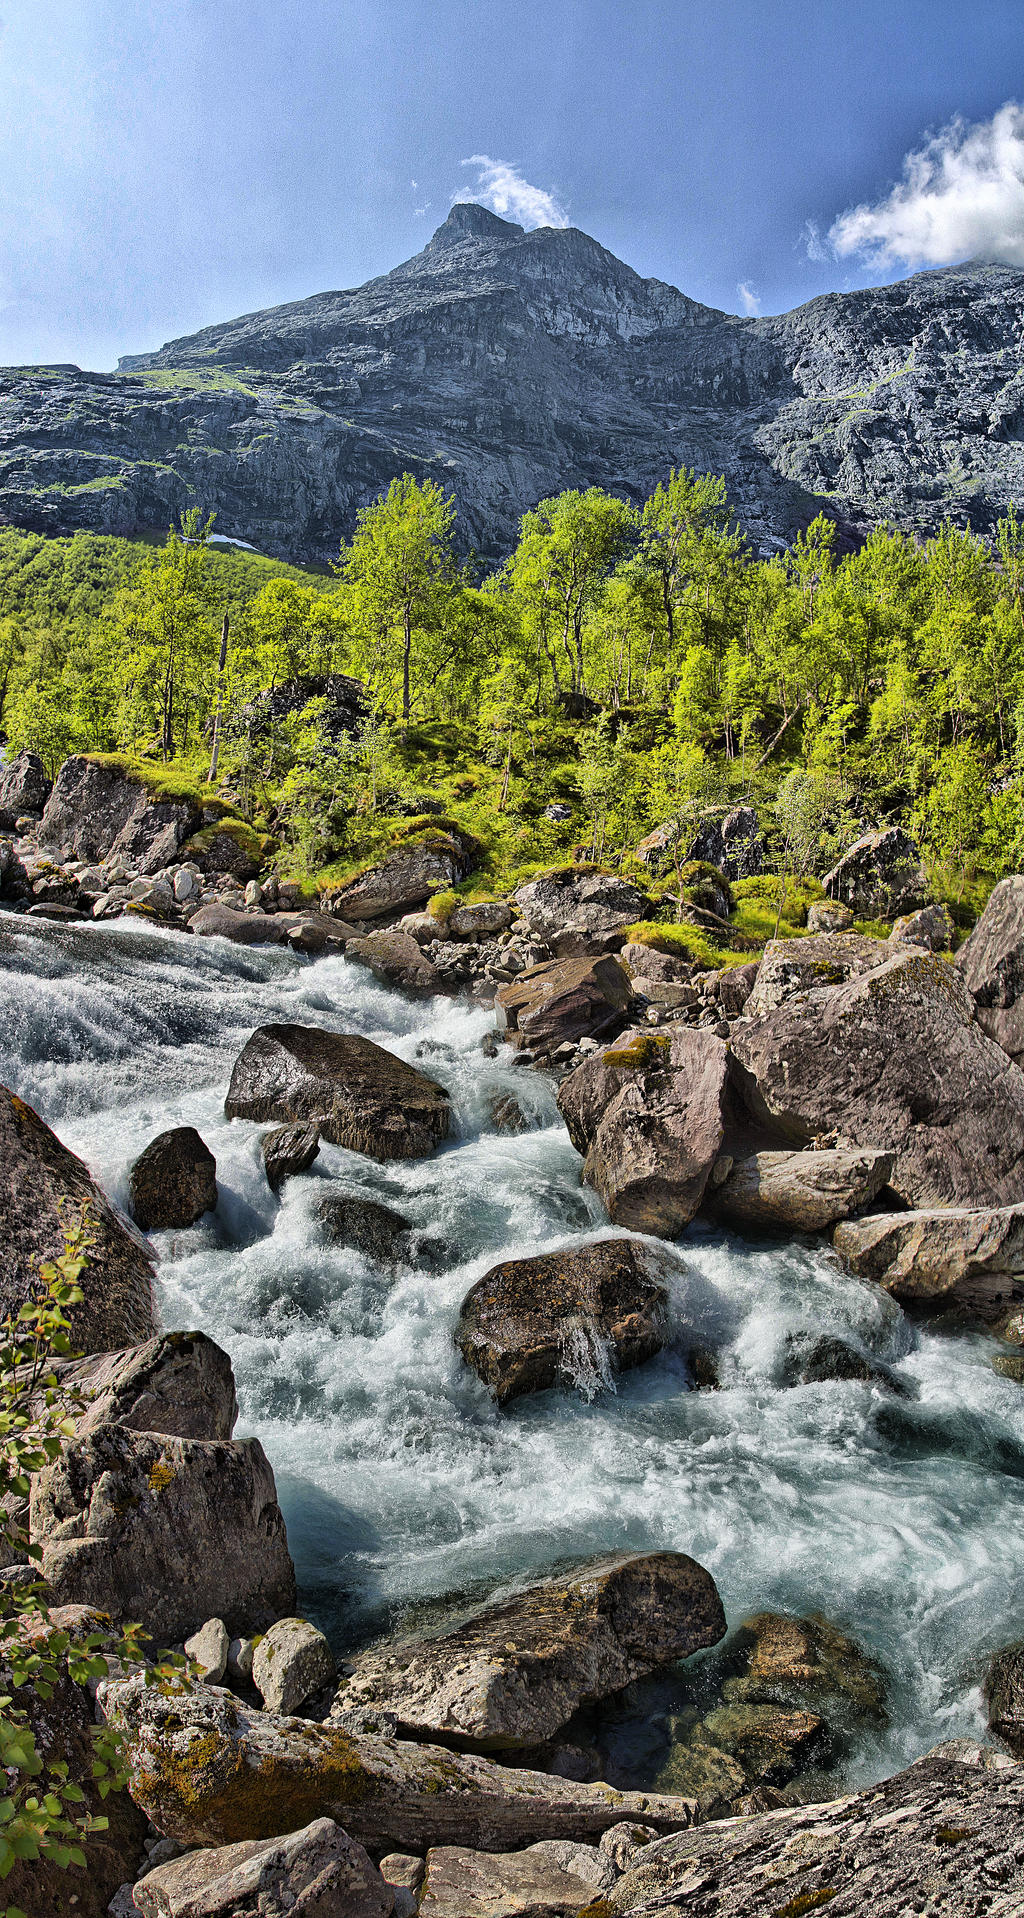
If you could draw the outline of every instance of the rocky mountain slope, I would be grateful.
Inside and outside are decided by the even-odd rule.
[[[190,503],[218,511],[218,531],[295,561],[331,558],[360,508],[401,471],[435,479],[456,494],[463,539],[489,555],[508,550],[521,512],[564,487],[597,484],[639,499],[675,464],[724,473],[744,524],[763,548],[787,538],[824,506],[853,536],[884,517],[926,533],[949,514],[983,529],[1024,492],[1024,272],[975,265],[919,274],[892,286],[819,298],[785,316],[744,320],[698,304],[667,284],[642,278],[577,229],[524,231],[479,207],[459,205],[417,257],[357,290],[326,293],[230,321],[123,361],[114,376],[64,366],[0,371],[0,520],[46,532],[157,530]]]

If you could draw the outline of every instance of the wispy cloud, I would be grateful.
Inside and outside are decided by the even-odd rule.
[[[800,237],[807,257],[811,261],[817,263],[827,262],[835,257],[834,250],[823,241],[818,224],[812,219],[807,219]]]
[[[969,257],[1024,267],[1024,107],[1009,100],[987,121],[971,125],[958,117],[905,158],[902,178],[881,201],[848,209],[833,223],[828,236],[837,254],[860,254],[874,264],[942,265]]]
[[[746,282],[740,282],[737,286],[737,291],[744,315],[753,317],[759,315],[761,306],[761,301],[756,289]]]
[[[549,226],[564,228],[569,225],[568,213],[553,193],[528,183],[514,165],[479,154],[462,161],[461,165],[477,169],[477,182],[453,195],[453,204],[474,202],[486,205],[497,214],[517,221],[526,227]]]

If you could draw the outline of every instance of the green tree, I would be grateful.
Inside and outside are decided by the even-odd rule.
[[[340,558],[338,569],[348,591],[346,603],[357,638],[354,662],[365,670],[375,691],[384,699],[393,696],[396,678],[400,678],[402,719],[408,723],[411,714],[415,640],[439,625],[445,598],[455,584],[456,572],[452,543],[455,503],[432,481],[419,482],[408,474],[391,482],[385,495],[361,511],[351,547]]]

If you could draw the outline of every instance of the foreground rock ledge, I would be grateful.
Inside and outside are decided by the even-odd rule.
[[[364,1653],[338,1701],[344,1706],[376,1705],[396,1714],[400,1727],[425,1737],[443,1735],[486,1750],[543,1744],[583,1704],[609,1696],[631,1681],[717,1642],[726,1632],[725,1615],[712,1577],[699,1563],[680,1553],[661,1553],[602,1562],[569,1579],[548,1581],[487,1609],[444,1636]]]
[[[1024,1298],[1024,1205],[982,1209],[943,1208],[874,1215],[840,1224],[832,1240],[837,1253],[857,1275],[877,1282],[906,1308],[936,1310],[951,1308],[995,1321]]]
[[[451,1108],[447,1092],[425,1074],[363,1037],[294,1024],[273,1024],[257,1028],[235,1062],[225,1105],[226,1116],[285,1122],[314,1121],[329,1142],[385,1160],[429,1156],[448,1135]]]
[[[394,1895],[362,1848],[331,1820],[321,1819],[276,1841],[254,1841],[216,1849],[192,1851],[148,1873],[134,1888],[134,1906],[143,1918],[257,1918],[283,1918],[292,1913],[311,1918],[391,1918]]]
[[[456,1844],[504,1852],[547,1838],[590,1839],[628,1818],[663,1833],[685,1829],[696,1820],[694,1801],[576,1783],[524,1769],[506,1768],[480,1756],[380,1737],[351,1734],[330,1727],[255,1711],[221,1688],[197,1684],[190,1691],[148,1686],[143,1675],[100,1687],[101,1709],[124,1734],[130,1794],[161,1832],[184,1845],[222,1845],[294,1832],[319,1817],[331,1817],[370,1851]]]
[[[797,1918],[820,1909],[835,1918],[909,1918],[915,1913],[944,1918],[1017,1918],[1024,1908],[1024,1768],[976,1769],[965,1763],[932,1756],[868,1791],[830,1803],[703,1826],[697,1833],[655,1841],[604,1899],[584,1909],[583,1918],[757,1918]]]

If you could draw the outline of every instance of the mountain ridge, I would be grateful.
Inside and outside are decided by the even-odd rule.
[[[739,518],[762,551],[786,542],[821,509],[854,541],[884,518],[926,535],[948,514],[984,530],[1024,492],[1024,272],[981,264],[933,270],[881,288],[824,294],[784,315],[746,318],[705,306],[665,282],[644,278],[577,228],[524,228],[476,206],[458,204],[419,254],[361,287],[329,291],[220,322],[121,361],[114,375],[55,369],[0,369],[0,519],[39,530],[151,531],[188,504],[218,511],[218,530],[288,559],[322,562],[334,555],[360,509],[400,471],[434,479],[456,495],[463,539],[488,556],[508,550],[522,511],[564,487],[598,484],[639,501],[673,465],[724,473]]]

